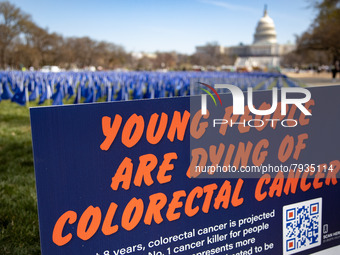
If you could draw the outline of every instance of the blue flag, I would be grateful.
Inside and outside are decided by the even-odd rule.
[[[43,104],[46,99],[50,99],[51,97],[52,92],[51,91],[50,85],[46,85],[45,90],[42,94],[41,96],[38,104],[41,105],[39,104]]]
[[[101,86],[99,85],[95,87],[97,88],[97,89],[95,101],[96,101],[100,98],[102,97],[102,93]]]
[[[114,101],[113,95],[114,96],[112,92],[113,92],[113,88],[109,85],[106,87],[107,95],[106,102]]]
[[[77,94],[73,103],[73,104],[77,104],[81,102],[80,101],[79,96],[80,98],[79,93],[77,93]]]
[[[3,86],[3,92],[1,96],[1,98],[5,100],[10,99],[12,99],[13,95],[13,94],[10,89],[8,85],[8,82],[6,81],[2,84]]]
[[[39,95],[39,87],[37,86],[36,85],[30,96],[29,97],[29,101],[33,101],[37,99]]]
[[[70,84],[67,88],[67,92],[69,96],[68,97],[67,99],[71,98],[74,94],[74,90],[72,86]]]
[[[51,104],[54,105],[63,105],[63,100],[62,102],[63,98],[63,94],[61,89],[59,89],[55,94],[53,103]]]
[[[89,87],[89,91],[90,91],[87,97],[84,102],[85,103],[91,103],[95,102],[95,98],[94,87],[90,88]]]
[[[23,87],[25,88],[21,91],[16,92],[12,98],[12,102],[15,102],[23,106],[27,105],[26,104],[26,93],[28,93],[27,88],[28,87]]]

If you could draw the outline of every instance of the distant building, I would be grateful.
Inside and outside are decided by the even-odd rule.
[[[254,36],[253,44],[249,45],[243,45],[227,47],[215,46],[216,50],[221,54],[225,54],[231,56],[235,56],[236,58],[235,64],[234,64],[236,68],[246,68],[247,70],[258,69],[274,69],[280,67],[280,60],[282,56],[294,50],[296,45],[291,44],[287,44],[281,45],[277,43],[277,35],[274,23],[272,18],[268,14],[267,8],[265,6],[264,14],[262,18],[258,22]],[[196,52],[202,52],[206,51],[204,48],[209,46],[200,46],[196,48]]]
[[[217,54],[225,54],[225,48],[224,46],[216,45],[211,45],[207,46],[197,46],[196,48],[196,52],[199,53],[212,53],[216,55]]]
[[[132,54],[132,58],[133,57],[136,59],[140,59],[144,58],[155,59],[157,58],[157,54],[153,53],[139,52],[132,52],[131,56]]]

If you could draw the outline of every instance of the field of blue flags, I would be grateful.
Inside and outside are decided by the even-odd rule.
[[[0,100],[10,100],[21,105],[26,106],[31,102],[40,105],[45,103],[55,105],[61,105],[66,102],[75,104],[84,103],[103,102],[139,99],[147,99],[180,96],[188,96],[194,92],[189,86],[194,82],[208,82],[214,80],[222,84],[233,84],[245,90],[250,86],[258,90],[263,90],[278,87],[288,86],[292,87],[299,86],[296,82],[290,79],[286,76],[278,73],[262,73],[210,72],[155,72],[119,71],[97,72],[70,72],[50,73],[40,72],[2,71],[0,74]]]

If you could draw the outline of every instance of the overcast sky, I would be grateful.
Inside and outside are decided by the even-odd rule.
[[[237,45],[241,42],[245,44],[251,44],[258,20],[263,16],[264,5],[268,4],[268,13],[275,23],[279,43],[295,42],[294,34],[300,34],[308,28],[316,13],[308,5],[308,1],[304,0],[255,0],[168,0],[61,0],[56,1],[44,0],[9,0],[14,4],[33,17],[34,21],[43,28],[48,28],[50,32],[56,32],[65,36],[88,36],[97,40],[103,40],[122,45],[128,51],[141,51],[148,52],[173,50],[184,53],[193,53],[196,46],[215,41],[222,45],[227,46]]]

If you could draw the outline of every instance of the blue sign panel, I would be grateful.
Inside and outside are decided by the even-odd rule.
[[[225,118],[217,117],[212,113],[216,106],[208,98],[207,109],[211,114],[207,116],[200,115],[201,108],[193,109],[190,101],[194,99],[200,108],[201,97],[188,97],[51,107],[31,108],[31,118],[42,255],[64,254],[114,255],[135,254],[161,255],[180,254],[210,255],[219,254],[240,255],[263,254],[311,254],[340,244],[340,220],[338,216],[340,189],[338,181],[340,166],[340,103],[339,99],[340,86],[323,88],[310,88],[311,100],[302,105],[313,115],[302,115],[299,106],[288,105],[286,119],[295,119],[297,125],[285,122],[283,117],[277,117],[275,112],[269,116],[262,116],[260,120],[277,119],[275,129],[269,124],[260,128],[256,115],[245,111],[244,115],[233,115],[231,94],[220,95]],[[204,166],[216,166],[207,171],[196,172],[206,154],[191,140],[209,135],[204,127],[213,126],[226,137],[217,143],[214,139],[204,152],[208,155]],[[239,171],[251,170],[251,165],[262,173],[255,177],[228,175],[234,167]],[[272,91],[263,91],[255,95],[262,102],[253,102],[258,107],[263,102],[272,103]],[[230,172],[216,171],[228,167]],[[246,127],[242,118],[250,125]],[[234,126],[230,123],[233,118]]]

